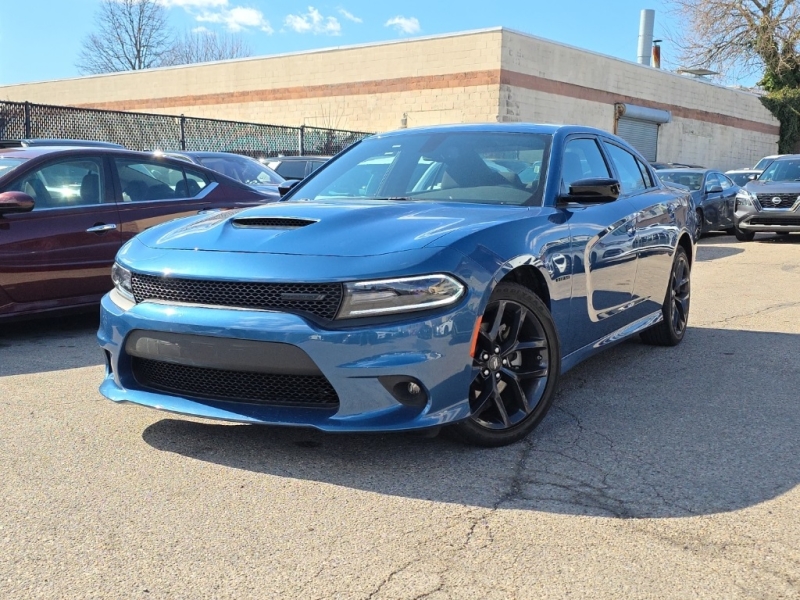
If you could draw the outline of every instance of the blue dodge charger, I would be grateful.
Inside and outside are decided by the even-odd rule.
[[[649,344],[676,346],[685,335],[689,314],[694,216],[687,193],[663,185],[645,160],[621,139],[599,130],[582,127],[500,124],[422,128],[376,135],[359,142],[288,191],[281,202],[245,210],[203,214],[153,227],[127,243],[119,252],[113,270],[114,290],[104,297],[98,338],[108,361],[100,391],[108,398],[193,416],[247,423],[311,427],[338,432],[413,430],[449,425],[453,433],[470,443],[496,447],[519,440],[536,427],[551,405],[560,374],[597,352],[637,333]]]

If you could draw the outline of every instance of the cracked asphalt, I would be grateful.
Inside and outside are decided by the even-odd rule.
[[[442,436],[432,439],[409,435],[336,436],[298,429],[275,429],[187,419],[138,407],[113,405],[96,392],[103,370],[94,338],[97,314],[0,326],[0,599],[65,598],[316,598],[451,599],[568,598],[800,598],[800,236],[760,235],[748,245],[720,235],[702,241],[694,267],[690,329],[677,349],[652,348],[631,340],[576,368],[563,378],[554,407],[533,436],[512,447],[490,450],[468,448]]]

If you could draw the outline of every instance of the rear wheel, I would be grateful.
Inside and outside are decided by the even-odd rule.
[[[662,308],[663,321],[641,333],[642,340],[648,344],[664,346],[675,346],[681,342],[685,334],[689,316],[691,284],[689,260],[683,247],[678,246],[675,255],[669,281],[669,285]]]
[[[748,242],[753,240],[756,232],[750,231],[741,230],[738,226],[734,225],[734,235],[738,241],[744,241]]]
[[[487,447],[503,446],[520,440],[532,431],[545,415],[552,402],[560,370],[560,345],[553,320],[544,302],[527,288],[515,283],[500,283],[494,291],[484,313],[473,360],[473,379],[469,389],[471,417],[452,426],[452,432],[466,442]]]

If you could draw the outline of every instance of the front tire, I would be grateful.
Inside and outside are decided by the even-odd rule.
[[[641,333],[641,338],[645,343],[662,346],[675,346],[681,342],[685,334],[689,316],[691,284],[690,267],[686,251],[679,245],[676,251],[670,276],[668,289],[662,308],[663,320],[654,326]]]
[[[473,380],[468,391],[472,416],[452,426],[451,432],[465,442],[486,447],[498,447],[513,443],[527,436],[542,420],[552,403],[561,366],[561,350],[555,324],[545,303],[527,287],[505,281],[497,286],[491,296],[483,316],[473,362]]]
[[[738,241],[748,242],[753,240],[756,232],[751,231],[747,231],[739,229],[738,226],[734,225],[734,235]]]

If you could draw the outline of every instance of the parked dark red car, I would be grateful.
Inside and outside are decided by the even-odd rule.
[[[148,227],[175,218],[206,211],[251,206],[277,200],[279,195],[265,194],[204,167],[150,154],[106,148],[33,147],[0,150],[0,319],[94,305],[111,288],[110,269],[116,254],[123,243]]]

